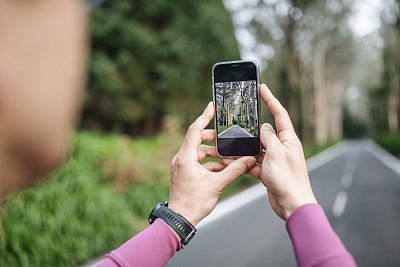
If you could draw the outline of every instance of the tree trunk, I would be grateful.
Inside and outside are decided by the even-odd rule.
[[[326,123],[327,118],[326,114],[327,108],[326,97],[325,68],[325,45],[321,41],[317,41],[316,46],[314,50],[313,65],[314,105],[315,113],[315,139],[316,143],[323,143],[327,141],[328,137],[328,133]]]
[[[400,54],[398,44],[400,41],[400,30],[398,29],[393,32],[391,40],[390,38],[391,44],[392,61],[390,71],[391,74],[390,77],[388,101],[388,126],[390,132],[399,132],[399,117],[400,85]]]
[[[391,80],[390,84],[390,88],[388,100],[388,121],[389,131],[392,132],[398,132],[399,130],[399,101],[400,93],[399,95],[400,80],[398,74],[394,72],[393,78]]]
[[[296,29],[296,21],[290,15],[289,18],[288,25],[286,33],[286,47],[287,51],[285,67],[287,72],[288,86],[288,104],[287,108],[294,126],[295,130],[299,131],[300,127],[299,104],[300,99],[299,95],[300,91],[300,79],[298,61],[298,56],[295,45],[293,37],[294,32]]]
[[[251,92],[251,88],[250,84],[246,85],[248,86],[248,94],[247,109],[247,128],[249,128],[251,123],[250,120],[250,106],[248,105],[250,105],[249,101],[250,103]]]
[[[331,139],[337,140],[342,137],[343,130],[342,127],[343,123],[342,122],[342,108],[341,104],[342,100],[341,97],[343,94],[343,88],[337,82],[333,82],[331,87],[330,96],[330,102],[331,100],[330,109],[330,117],[328,120],[330,123],[330,127],[329,125],[330,130],[329,137]]]
[[[256,101],[256,90],[257,90],[256,88],[252,88],[252,92],[253,92],[252,96],[253,106],[253,126],[255,127],[257,124],[257,117],[256,119],[257,112],[256,107],[257,109],[256,104],[257,104]],[[258,84],[254,85],[257,86],[257,85]]]
[[[302,69],[301,80],[301,99],[302,133],[302,141],[308,143],[314,142],[314,131],[315,133],[314,124],[314,97],[312,87],[311,75],[310,70],[307,66],[303,65],[301,69]]]

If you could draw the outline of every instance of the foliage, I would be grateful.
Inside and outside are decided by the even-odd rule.
[[[353,84],[355,78],[348,74],[355,71],[355,55],[366,56],[360,53],[349,27],[349,19],[353,13],[352,8],[353,2],[344,0],[332,1],[315,1],[293,0],[291,1],[240,1],[229,6],[237,19],[236,23],[248,31],[250,41],[245,38],[238,40],[245,54],[257,58],[264,68],[261,73],[261,81],[266,83],[288,111],[291,117],[295,130],[302,139],[308,142],[323,143],[331,139],[342,138],[342,104],[346,88]]]
[[[218,128],[218,132],[219,134],[226,130],[232,126],[233,126],[231,123],[230,125],[222,126],[217,125],[219,126],[217,126]],[[240,126],[240,123],[239,124]]]
[[[363,137],[366,135],[366,131],[367,131],[365,123],[362,119],[355,115],[350,112],[349,111],[345,106],[343,109],[343,135],[347,138],[358,138]]]
[[[224,126],[233,124],[242,123],[246,125],[244,128],[251,128],[258,124],[258,117],[254,113],[256,106],[256,99],[255,90],[257,85],[255,79],[250,81],[245,81],[223,82],[215,84],[215,104],[217,108],[217,112],[216,116],[218,125]]]
[[[178,115],[185,126],[193,120],[211,98],[211,67],[216,62],[237,59],[239,55],[231,20],[221,1],[206,0],[190,1],[180,0],[176,1],[114,0],[107,2],[93,13],[91,30],[92,34],[92,52],[88,90],[82,123],[82,127],[96,130],[125,132],[131,135],[154,134],[161,126],[163,118],[167,113]]]
[[[169,172],[170,160],[179,147],[182,138],[174,136],[175,140],[160,136],[132,140],[126,136],[110,135],[100,136],[88,133],[78,133],[71,157],[65,165],[47,179],[30,189],[11,195],[4,204],[2,212],[1,257],[0,266],[69,266],[84,262],[98,255],[102,255],[118,246],[144,227],[149,211],[157,203],[168,198]],[[171,147],[166,148],[167,142]],[[158,159],[157,165],[153,163]]]
[[[246,128],[246,123],[240,122],[242,123],[238,123],[239,126],[243,128]]]
[[[399,133],[400,129],[400,98],[399,94],[400,90],[400,54],[399,50],[400,34],[400,1],[393,1],[383,7],[380,15],[381,21],[380,36],[384,43],[381,49],[382,67],[380,85],[373,89],[370,93],[371,105],[370,112],[372,119],[371,121],[370,132],[375,135],[380,134],[385,134],[385,132]]]
[[[258,134],[258,130],[259,132],[258,126],[255,126],[251,128],[250,132],[253,136],[257,136]]]
[[[124,238],[134,231],[135,220],[128,211],[130,206],[117,196],[110,186],[105,186],[100,172],[97,167],[100,151],[107,146],[108,138],[104,138],[101,143],[84,134],[77,138],[75,149],[70,160],[48,179],[29,189],[10,196],[3,207],[2,214],[1,256],[0,261],[0,266],[68,266],[77,264],[119,245]]]
[[[305,158],[307,159],[312,157],[324,150],[332,146],[338,142],[340,140],[332,140],[328,142],[325,142],[327,143],[316,145],[318,144],[303,144],[303,150]]]
[[[400,135],[395,133],[385,133],[374,138],[374,141],[377,143],[389,152],[395,156],[399,158],[400,158]]]
[[[100,135],[83,132],[77,134],[71,158],[60,169],[32,188],[9,196],[2,208],[2,226],[0,241],[0,266],[70,266],[86,262],[94,257],[104,254],[114,249],[145,227],[148,214],[156,203],[168,199],[169,185],[169,171],[171,159],[178,150],[183,139],[182,135],[160,135],[153,137],[132,139],[122,135]],[[259,181],[246,175],[233,182],[224,192],[222,198],[226,197],[258,182]],[[320,151],[327,146],[305,146],[304,150],[307,157]],[[204,162],[216,159],[207,158]]]

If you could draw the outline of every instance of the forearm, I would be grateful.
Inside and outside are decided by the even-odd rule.
[[[339,238],[333,230],[321,206],[314,204],[308,204],[300,207],[293,212],[286,222],[286,226],[292,242],[298,266],[340,266],[344,267],[357,265],[350,253],[348,252]]]
[[[132,238],[117,249],[106,255],[103,261],[96,265],[96,267],[113,267],[126,266],[151,267],[164,266],[173,255],[174,257],[175,251],[180,251],[180,244],[175,232],[163,221],[158,218],[155,222],[143,231]]]

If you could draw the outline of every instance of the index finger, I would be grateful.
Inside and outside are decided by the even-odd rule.
[[[274,117],[278,136],[281,142],[283,142],[292,139],[296,139],[297,137],[296,132],[295,134],[294,128],[288,113],[278,100],[274,97],[272,93],[264,83],[260,87],[260,94],[263,100]]]
[[[214,106],[212,100],[207,106],[202,114],[195,121],[189,128],[188,130],[184,141],[182,147],[183,150],[188,150],[196,153],[196,149],[201,145],[202,132],[204,129],[209,123],[213,117],[214,113]]]

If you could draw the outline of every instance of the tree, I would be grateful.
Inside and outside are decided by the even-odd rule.
[[[179,117],[183,125],[189,124],[211,98],[211,67],[215,62],[238,58],[239,54],[231,20],[221,1],[204,0],[194,1],[177,0],[177,1],[114,0],[107,2],[92,14],[92,53],[87,95],[81,124],[83,128],[96,129],[102,131],[121,131],[132,135],[143,134],[154,134],[159,130],[164,116],[169,112]]]
[[[399,124],[400,102],[400,52],[399,48],[400,38],[400,0],[390,1],[382,13],[381,18],[382,28],[381,35],[385,43],[382,51],[383,65],[382,85],[381,96],[386,98],[386,104],[379,108],[381,109],[386,109],[385,111],[387,119],[387,129],[391,132],[399,132],[400,130]]]
[[[340,138],[342,121],[341,111],[342,107],[341,103],[346,86],[343,81],[343,69],[348,71],[352,65],[347,61],[350,53],[348,51],[353,41],[347,22],[348,18],[351,13],[351,2],[343,0],[327,1],[320,1],[286,0],[284,1],[254,1],[233,11],[233,13],[252,10],[254,14],[247,24],[239,25],[245,28],[255,36],[253,51],[273,50],[273,58],[268,54],[264,59],[267,66],[262,73],[261,78],[266,81],[288,111],[290,115],[296,130],[302,139],[307,142],[325,142],[332,138]]]

